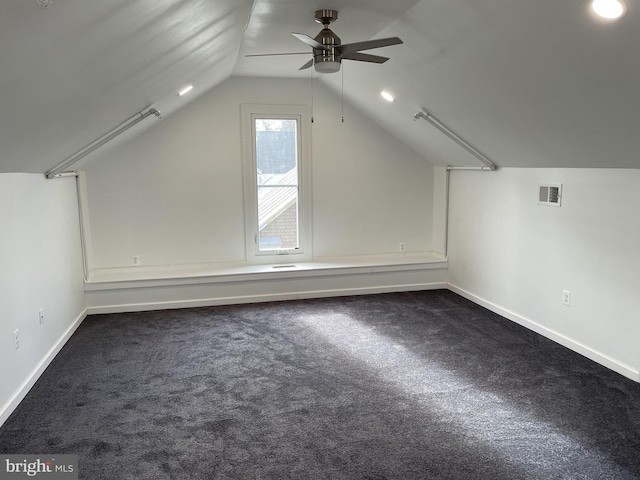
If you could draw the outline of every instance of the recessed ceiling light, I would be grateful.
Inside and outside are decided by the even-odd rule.
[[[188,93],[193,89],[193,85],[188,85],[183,88],[178,92],[178,96],[182,96]]]
[[[592,10],[599,16],[606,19],[611,20],[618,19],[626,13],[626,6],[622,0],[593,0],[591,4]]]
[[[384,90],[379,94],[383,97],[382,98],[389,102],[393,102],[395,101],[395,97],[392,94],[385,90]]]

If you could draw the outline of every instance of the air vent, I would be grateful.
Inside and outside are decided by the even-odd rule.
[[[562,193],[562,184],[543,184],[539,185],[538,192],[538,204],[543,205],[551,206],[555,206],[559,207],[561,205]]]

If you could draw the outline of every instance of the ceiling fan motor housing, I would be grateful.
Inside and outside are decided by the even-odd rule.
[[[328,48],[326,50],[313,48],[315,70],[320,73],[334,73],[339,71],[342,57],[335,47],[340,46],[341,42],[340,38],[329,28],[329,24],[338,19],[338,12],[334,10],[317,10],[314,15],[316,22],[321,23],[324,27],[321,31],[315,38],[317,42]]]

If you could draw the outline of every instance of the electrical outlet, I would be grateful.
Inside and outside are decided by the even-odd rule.
[[[18,350],[20,347],[20,333],[19,329],[15,329],[13,333],[14,345],[15,350]]]
[[[137,265],[141,265],[141,259],[140,255],[133,255],[132,258],[132,265],[139,266]]]
[[[404,242],[399,242],[399,252],[405,252],[406,250],[406,243]]]
[[[38,312],[39,324],[42,325],[44,324],[45,318],[44,312],[44,308],[40,308]]]
[[[571,302],[571,292],[567,290],[563,290],[562,295],[562,304],[566,306],[570,306]]]

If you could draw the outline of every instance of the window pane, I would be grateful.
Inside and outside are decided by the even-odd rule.
[[[277,119],[256,119],[256,162],[258,173],[258,185],[280,183],[281,177],[297,167],[297,120]],[[297,175],[292,184],[297,185]]]
[[[259,200],[258,204],[259,230],[258,243],[260,251],[298,248],[299,244],[298,233],[298,187],[258,187]]]
[[[298,156],[297,121],[293,119],[255,119],[256,164],[259,232],[258,237],[258,246],[260,251],[295,249],[299,247],[298,214]]]

